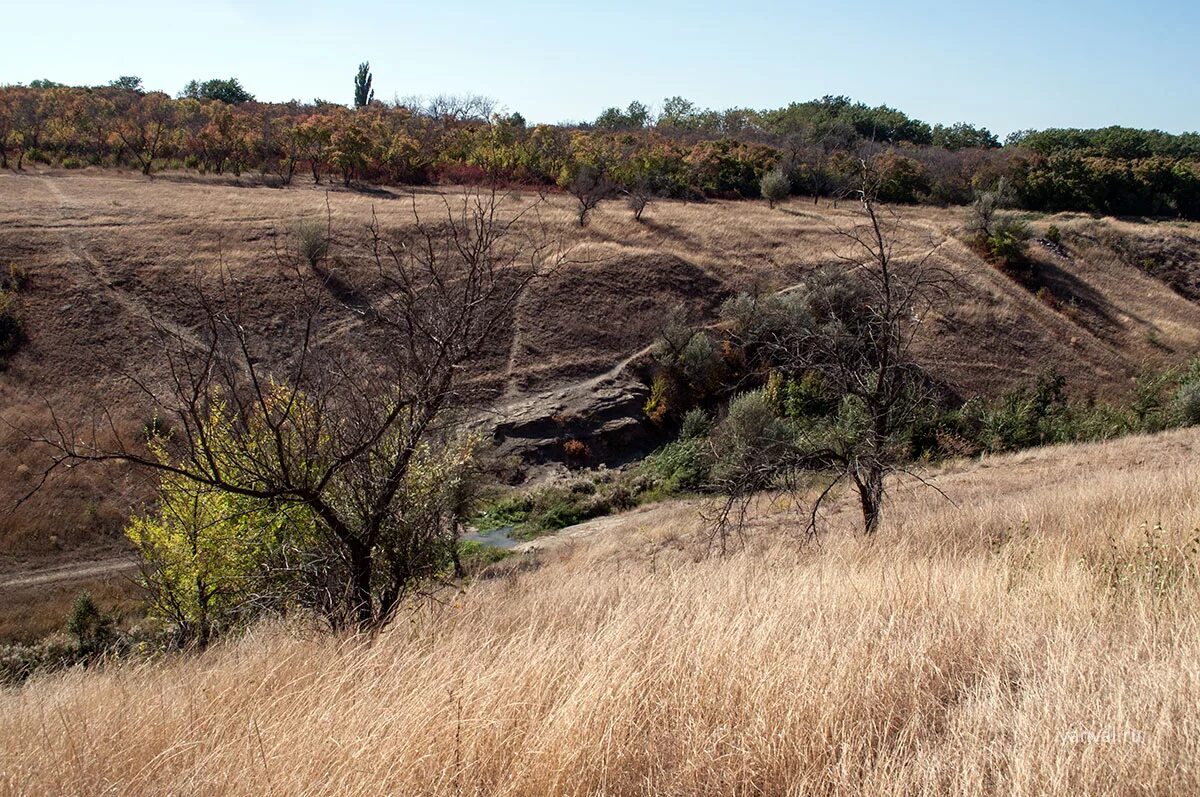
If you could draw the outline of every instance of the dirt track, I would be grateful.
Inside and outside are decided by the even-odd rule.
[[[18,573],[0,574],[0,590],[16,589],[97,578],[137,570],[137,563],[128,555],[91,561],[45,567]]]

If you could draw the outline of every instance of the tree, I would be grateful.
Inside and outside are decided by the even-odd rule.
[[[185,86],[180,96],[184,98],[219,101],[229,104],[238,104],[254,101],[254,96],[245,89],[236,78],[231,77],[227,79],[214,78],[203,82],[192,80]]]
[[[415,229],[401,241],[388,241],[373,221],[365,247],[376,274],[370,301],[357,307],[376,346],[368,353],[360,343],[339,343],[318,333],[344,308],[325,299],[332,292],[319,276],[295,263],[288,264],[299,292],[299,335],[287,361],[271,368],[264,364],[260,337],[239,315],[241,297],[236,284],[227,279],[198,298],[203,325],[198,336],[161,330],[165,386],[131,376],[170,431],[157,450],[121,435],[110,411],[101,408],[97,422],[79,428],[56,421],[50,433],[30,436],[49,447],[50,457],[41,484],[62,466],[113,461],[130,462],[204,495],[215,492],[230,502],[311,518],[317,547],[300,546],[292,567],[301,571],[307,586],[301,595],[334,624],[373,628],[386,624],[400,600],[443,571],[458,528],[448,519],[460,495],[453,473],[471,453],[463,424],[466,410],[488,395],[467,376],[470,367],[529,283],[563,261],[563,253],[538,224],[536,203],[509,212],[502,195],[494,191],[465,194],[458,204],[445,200],[446,216],[432,226],[413,209]]]
[[[332,165],[342,171],[344,185],[350,186],[352,181],[367,165],[373,142],[367,129],[358,119],[349,117],[348,112],[344,110],[332,132],[329,160]]]
[[[753,337],[755,345],[765,348],[765,358],[790,376],[814,378],[837,407],[832,416],[800,420],[793,429],[793,440],[786,446],[778,445],[778,434],[758,410],[744,412],[742,426],[749,429],[748,419],[759,418],[757,437],[743,430],[738,439],[751,440],[736,450],[755,451],[747,466],[731,467],[718,487],[725,497],[712,529],[721,540],[740,527],[752,495],[778,482],[796,486],[800,472],[818,470],[832,474],[810,509],[809,532],[815,533],[819,510],[837,484],[849,480],[858,494],[865,533],[871,534],[878,528],[889,474],[905,469],[908,450],[905,439],[915,420],[939,398],[936,386],[914,359],[913,343],[925,318],[942,300],[951,278],[945,270],[931,263],[933,248],[914,258],[897,257],[898,228],[894,216],[877,201],[879,178],[864,160],[857,190],[859,223],[837,231],[848,247],[837,255],[851,268],[818,271],[801,289],[766,300],[744,316],[752,326],[736,334]]]
[[[137,76],[121,76],[116,79],[109,82],[110,87],[128,91],[143,92],[143,82],[141,78]]]
[[[178,643],[193,641],[203,648],[215,633],[252,617],[265,596],[271,556],[288,544],[302,550],[312,541],[315,527],[312,516],[301,506],[285,505],[274,507],[266,502],[198,483],[178,474],[164,470],[159,485],[159,502],[152,512],[133,518],[124,532],[139,552],[143,587],[147,590],[150,614],[173,624]],[[211,450],[227,450],[236,446],[236,435],[261,435],[265,429],[260,425],[239,432],[225,402],[214,397],[201,430]],[[164,466],[173,466],[165,439],[150,439],[149,448]],[[253,445],[265,445],[269,442],[258,438]]]
[[[768,200],[769,207],[773,209],[776,202],[783,201],[790,195],[791,185],[787,176],[781,169],[773,169],[762,177],[760,184],[762,196]]]
[[[369,62],[364,62],[359,65],[355,78],[354,85],[354,103],[355,107],[366,107],[374,98],[374,92],[372,88],[372,76]]]
[[[0,93],[0,168],[9,168],[8,155],[9,150],[17,143],[16,124],[16,94],[10,89]]]
[[[118,110],[116,134],[122,143],[136,159],[144,175],[150,175],[154,162],[170,135],[173,126],[177,119],[177,106],[163,93],[156,92],[144,95],[133,95],[132,100]]]
[[[584,164],[577,167],[566,182],[566,190],[577,199],[577,219],[580,227],[586,226],[591,212],[604,200],[612,195],[613,188],[611,182],[601,167]]]
[[[1000,146],[999,139],[986,128],[974,126],[964,122],[949,126],[935,125],[932,130],[932,145],[952,150],[958,150],[968,148],[977,148],[992,149]]]

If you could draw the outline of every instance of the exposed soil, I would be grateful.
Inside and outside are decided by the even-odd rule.
[[[150,418],[150,409],[121,374],[131,371],[152,384],[164,376],[151,320],[186,338],[200,320],[188,296],[194,278],[224,268],[242,282],[247,297],[246,320],[263,337],[265,361],[285,362],[295,340],[294,287],[278,258],[299,219],[329,219],[335,240],[332,284],[347,308],[320,333],[367,349],[376,344],[355,308],[372,297],[358,293],[365,262],[356,252],[374,211],[386,235],[401,235],[411,227],[413,202],[427,220],[444,211],[442,191],[370,194],[304,185],[275,189],[200,179],[182,181],[109,171],[55,172],[0,173],[0,267],[15,266],[26,276],[16,295],[26,341],[0,376],[0,416],[25,430],[46,429],[50,405],[62,419],[87,421],[98,404],[117,408],[119,429],[134,433]],[[655,203],[639,225],[618,202],[600,208],[586,229],[573,224],[570,204],[553,196],[541,219],[570,252],[565,268],[530,287],[476,366],[476,376],[496,389],[499,422],[535,448],[608,428],[613,450],[620,448],[643,400],[624,366],[645,352],[669,309],[682,303],[696,319],[709,319],[723,298],[739,290],[775,290],[794,284],[815,267],[837,263],[842,242],[833,229],[854,223],[853,208],[791,203],[773,210],[755,202]],[[1142,367],[1180,362],[1200,350],[1200,311],[1182,277],[1166,277],[1135,262],[1146,252],[1170,265],[1170,274],[1194,274],[1195,250],[1179,242],[1200,240],[1198,225],[1144,225],[1066,216],[1049,219],[1063,230],[1064,249],[1035,251],[1039,278],[1057,299],[1053,307],[987,264],[954,237],[962,225],[958,210],[902,208],[901,248],[917,254],[936,247],[934,259],[957,277],[949,302],[927,325],[922,353],[934,374],[962,394],[994,394],[1033,379],[1047,366],[1057,366],[1076,395],[1123,396]],[[152,481],[127,466],[68,471],[14,510],[13,503],[32,489],[46,460],[18,431],[0,425],[0,572],[18,567],[18,556],[36,555],[54,562],[92,557],[119,545],[124,520],[152,495]],[[533,194],[513,198],[515,208],[537,201]]]

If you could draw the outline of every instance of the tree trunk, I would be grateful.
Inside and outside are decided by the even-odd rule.
[[[883,469],[877,462],[865,466],[854,476],[864,520],[864,531],[867,536],[872,535],[877,529],[880,517],[884,488],[884,476]]]
[[[351,587],[352,611],[359,630],[368,630],[374,623],[374,612],[371,587],[372,575],[372,562],[370,550],[364,544],[356,544],[350,547]]]

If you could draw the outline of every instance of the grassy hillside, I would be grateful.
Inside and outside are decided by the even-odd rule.
[[[200,656],[48,677],[0,694],[0,791],[7,793],[448,794],[1185,794],[1200,790],[1200,621],[1194,609],[1200,590],[1195,530],[1200,524],[1200,432],[1188,430],[1103,444],[1043,449],[947,467],[932,474],[953,505],[932,491],[901,483],[877,539],[850,535],[855,510],[848,500],[837,506],[821,544],[802,543],[787,507],[765,499],[744,550],[726,559],[703,557],[694,505],[675,503],[640,512],[590,542],[560,543],[524,566],[482,581],[444,602],[418,602],[376,640],[317,638],[269,627]]]
[[[0,401],[5,417],[35,430],[49,423],[48,402],[67,419],[82,420],[97,401],[117,407],[122,431],[136,431],[151,419],[149,410],[120,372],[131,369],[151,384],[164,376],[151,318],[185,331],[199,320],[183,298],[196,272],[211,275],[224,266],[247,287],[246,318],[270,338],[272,357],[282,357],[293,343],[292,284],[278,257],[294,246],[289,235],[302,219],[323,221],[331,213],[336,274],[350,279],[368,266],[357,249],[373,211],[387,233],[411,229],[413,203],[400,193],[320,189],[299,183],[286,190],[241,185],[239,181],[166,174],[150,180],[114,172],[48,172],[0,173],[0,266],[15,266],[24,276],[14,304],[26,339],[0,376]],[[1031,380],[1049,364],[1061,369],[1074,395],[1123,396],[1140,368],[1182,362],[1200,345],[1200,309],[1193,300],[1200,225],[1172,222],[1149,224],[1061,215],[1034,221],[1038,233],[1052,222],[1062,230],[1063,248],[1033,245],[1034,269],[1027,285],[1018,284],[989,265],[956,237],[965,211],[901,207],[904,244],[915,253],[936,246],[935,259],[959,279],[945,311],[925,326],[924,354],[928,368],[964,394],[993,394]],[[774,210],[748,202],[656,203],[639,225],[619,202],[603,205],[585,229],[573,224],[572,198],[553,194],[541,219],[571,252],[573,263],[526,293],[477,370],[506,403],[602,374],[652,341],[666,310],[682,302],[701,318],[732,291],[786,288],[820,265],[837,262],[835,226],[852,221],[848,208],[794,201]],[[34,485],[41,462],[16,432],[0,427],[0,511],[0,567],[17,568],[19,556],[58,560],[120,545],[120,528],[130,511],[150,494],[145,477],[123,467],[72,471],[14,512],[11,503]],[[360,315],[350,309],[321,333],[373,344]],[[426,190],[414,196],[422,218],[435,218],[452,189]],[[538,195],[516,196],[514,207],[528,207]]]

